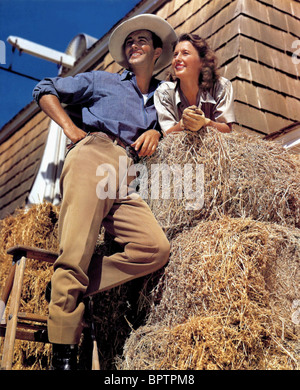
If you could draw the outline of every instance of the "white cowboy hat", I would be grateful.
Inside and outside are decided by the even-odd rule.
[[[123,45],[128,35],[133,32],[139,30],[148,30],[154,33],[162,40],[163,46],[163,50],[155,65],[154,70],[157,73],[171,62],[173,51],[173,44],[176,42],[177,36],[171,25],[162,18],[156,15],[150,14],[143,14],[134,17],[120,24],[111,34],[109,42],[109,51],[114,60],[123,67],[128,67],[128,63],[124,54]]]

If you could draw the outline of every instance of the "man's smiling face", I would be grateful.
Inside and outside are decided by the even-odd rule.
[[[129,34],[125,41],[124,45],[125,55],[127,60],[130,67],[131,68],[135,66],[142,65],[149,65],[150,63],[154,63],[157,57],[156,52],[153,45],[152,35],[150,31],[146,30],[139,30],[133,32]]]

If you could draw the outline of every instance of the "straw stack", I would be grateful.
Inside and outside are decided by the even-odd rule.
[[[250,217],[258,221],[267,221],[274,222],[287,226],[300,227],[300,172],[299,157],[292,155],[283,149],[279,144],[272,142],[267,142],[257,137],[238,133],[223,134],[209,127],[196,133],[181,133],[167,137],[160,143],[159,148],[155,155],[146,161],[149,182],[151,187],[148,192],[149,196],[153,187],[151,180],[157,181],[150,174],[153,170],[150,166],[162,166],[175,167],[179,165],[180,172],[184,173],[184,167],[189,163],[192,167],[192,171],[196,172],[196,166],[202,166],[204,173],[204,203],[202,207],[195,210],[187,210],[187,206],[196,202],[186,200],[185,195],[176,200],[176,192],[179,183],[171,177],[170,184],[170,199],[162,199],[163,190],[158,199],[148,196],[147,200],[159,222],[164,228],[170,238],[178,231],[197,224],[200,220],[213,220],[222,215],[227,215],[235,218],[244,217]],[[194,192],[197,188],[196,175],[194,172],[193,179]]]
[[[171,256],[168,264],[157,273],[94,296],[96,334],[100,356],[100,366],[105,369],[299,369],[299,331],[300,293],[299,289],[300,235],[300,165],[298,156],[289,153],[277,144],[243,134],[222,134],[211,128],[197,133],[171,135],[161,141],[156,154],[142,162],[140,182],[147,181],[147,201],[171,242]],[[6,248],[16,244],[34,245],[53,250],[57,249],[57,221],[59,209],[50,204],[41,204],[27,211],[23,210],[1,221],[1,258],[0,281],[2,286],[11,261],[6,254]],[[170,173],[182,171],[188,163],[196,173],[196,166],[201,167],[200,176],[203,180],[202,192],[192,203],[198,206],[193,209],[182,184],[170,176],[170,196],[163,196],[163,181],[159,182],[159,197],[151,196],[153,182],[158,183],[154,167],[171,169]],[[41,314],[47,313],[47,306],[41,298],[53,270],[45,266],[41,267],[33,263],[24,297],[23,306]],[[18,342],[15,355],[14,369],[49,369],[50,347],[44,344]],[[91,353],[89,336],[83,335],[80,351],[81,368],[89,368]],[[111,253],[119,249],[101,233],[96,249],[98,253]],[[194,176],[189,191],[198,186]],[[178,196],[178,190],[182,190],[182,197]]]
[[[187,198],[148,199],[151,208],[170,239],[172,248],[170,260],[158,285],[150,295],[150,312],[145,324],[132,332],[125,345],[123,354],[118,363],[119,369],[296,369],[299,363],[299,317],[295,315],[297,303],[300,297],[300,235],[299,224],[300,200],[299,159],[274,143],[267,143],[259,138],[240,134],[222,134],[211,128],[197,133],[183,133],[167,137],[160,145],[158,153],[146,162],[149,173],[153,164],[166,164],[170,166],[189,164],[203,164],[204,170],[203,207],[195,210],[187,210]],[[171,180],[173,195],[178,187],[178,182]],[[196,189],[196,178],[192,184]]]
[[[172,242],[172,256],[162,279],[152,294],[152,307],[145,325],[133,331],[125,345],[124,352],[119,368],[132,370],[151,369],[195,369],[233,369],[296,369],[298,363],[295,351],[299,348],[299,327],[291,321],[293,300],[299,296],[300,274],[299,270],[300,248],[300,237],[299,230],[245,218],[235,219],[228,217],[223,217],[218,220],[201,222],[193,228],[177,235]]]
[[[58,247],[57,236],[57,224],[59,212],[58,208],[48,203],[44,203],[27,210],[21,209],[16,211],[15,215],[9,216],[1,221],[0,250],[0,285],[2,290],[12,262],[11,256],[8,256],[6,252],[7,248],[17,245],[25,245],[38,247],[50,250],[57,251]],[[27,262],[22,294],[21,311],[25,311],[44,315],[48,314],[48,305],[44,297],[46,286],[50,279],[52,274],[52,267],[45,263],[40,263],[37,261],[31,260]],[[13,369],[41,369],[47,367],[50,362],[50,344],[45,344],[16,340]],[[3,339],[0,339],[0,350],[2,353]],[[8,308],[10,301],[8,301]]]

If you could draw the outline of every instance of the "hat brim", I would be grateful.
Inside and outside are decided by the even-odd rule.
[[[171,61],[173,53],[173,44],[176,42],[177,36],[171,25],[162,18],[156,15],[150,14],[143,14],[134,17],[120,24],[113,32],[110,37],[109,44],[109,50],[111,55],[116,62],[123,67],[128,68],[128,63],[125,57],[123,47],[125,40],[130,33],[139,30],[148,30],[156,34],[162,41],[163,45],[162,49],[163,49],[162,53],[156,62],[154,70],[157,73],[165,67],[169,65]]]

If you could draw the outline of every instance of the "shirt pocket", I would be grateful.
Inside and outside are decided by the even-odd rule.
[[[96,101],[94,102],[94,106],[90,107],[90,111],[95,117],[104,121],[106,120],[121,121],[126,117],[126,106],[131,107],[130,100],[129,102],[127,94],[118,94],[118,88],[115,89],[117,90],[113,92],[114,93],[102,91],[102,93],[98,96]]]

